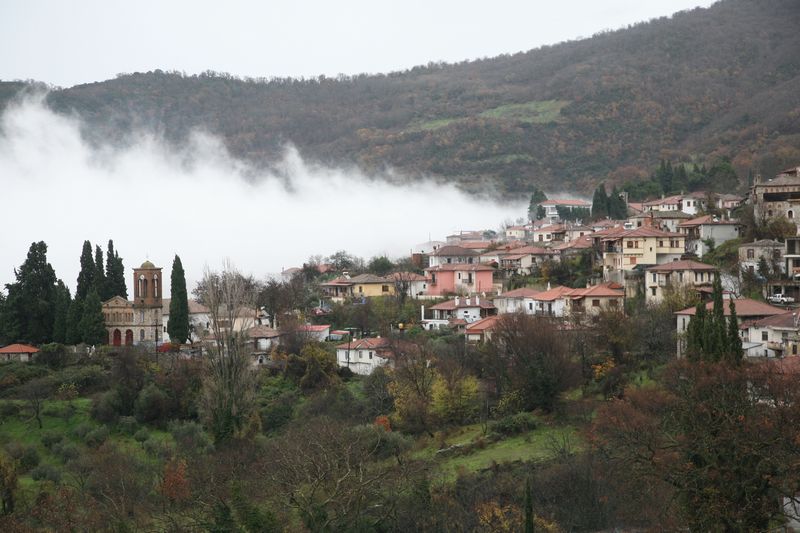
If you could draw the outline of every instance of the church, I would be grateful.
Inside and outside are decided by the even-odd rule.
[[[132,301],[116,296],[106,301],[102,305],[107,333],[107,344],[115,346],[128,345],[156,345],[164,339],[159,335],[162,327],[162,268],[156,266],[148,260],[143,263],[139,268],[134,268],[133,277],[134,296]]]

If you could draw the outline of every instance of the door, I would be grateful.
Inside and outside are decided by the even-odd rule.
[[[125,335],[125,346],[129,346],[133,345],[133,331],[129,329],[127,329]]]
[[[121,333],[119,329],[115,329],[113,333],[113,346],[120,346],[121,344]]]

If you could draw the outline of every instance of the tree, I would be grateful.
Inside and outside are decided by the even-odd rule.
[[[104,269],[103,254],[102,250],[97,244],[95,247],[95,264],[94,285],[94,289],[102,301],[106,301],[105,295],[108,291],[107,281]]]
[[[83,305],[83,312],[80,324],[80,329],[83,342],[90,345],[97,345],[105,343],[107,339],[107,335],[101,301],[97,293],[94,289],[88,295]]]
[[[127,300],[127,286],[125,281],[124,268],[122,258],[119,257],[118,252],[114,249],[113,240],[109,240],[106,255],[106,269],[107,291],[103,298],[106,300],[115,296],[120,296]]]
[[[538,217],[538,209],[541,203],[547,200],[547,197],[544,192],[539,189],[538,187],[534,187],[531,196],[528,209],[528,219],[531,220],[543,218],[544,217]]]
[[[46,343],[52,339],[57,293],[56,287],[57,281],[54,270],[47,260],[47,245],[42,241],[31,244],[25,261],[15,273],[16,282],[6,285],[8,296],[4,306],[3,321],[3,328],[10,339],[22,340],[36,344]]]
[[[385,256],[376,256],[371,259],[367,266],[368,271],[379,276],[384,276],[390,272],[394,267],[394,263]]]
[[[82,252],[80,258],[80,271],[77,280],[77,285],[75,299],[83,301],[95,285],[96,267],[95,261],[92,254],[92,246],[89,240],[84,241]]]
[[[534,533],[535,528],[534,523],[534,517],[531,493],[531,486],[530,479],[526,478],[525,490],[524,515],[525,533]]]
[[[32,416],[37,422],[39,429],[42,429],[43,425],[41,418],[41,413],[44,402],[50,395],[53,389],[53,383],[51,379],[47,377],[33,379],[22,386],[22,395],[26,401],[32,412]]]
[[[83,333],[81,327],[81,322],[83,315],[83,302],[76,298],[70,304],[67,315],[65,335],[65,343],[73,345],[83,342]]]
[[[67,337],[67,320],[70,307],[72,300],[71,295],[69,290],[61,280],[58,280],[56,290],[52,341],[58,343],[65,344]]]
[[[247,331],[252,324],[244,324],[235,330],[240,309],[253,309],[255,298],[254,286],[231,265],[227,262],[219,273],[206,270],[199,286],[204,303],[210,310],[213,341],[206,358],[207,372],[204,382],[201,408],[209,431],[217,442],[223,442],[243,433],[255,413],[255,383],[249,354],[246,347]]]
[[[189,337],[189,318],[188,297],[184,272],[180,258],[176,255],[173,262],[170,281],[171,293],[171,299],[169,309],[169,317],[167,329],[171,341],[182,344],[186,342]]]
[[[480,406],[478,391],[478,383],[476,378],[465,373],[463,368],[452,364],[438,371],[431,390],[431,411],[440,421],[446,424],[463,424],[472,421],[477,414]]]
[[[591,211],[593,219],[601,219],[609,216],[608,205],[608,198],[606,193],[604,184],[601,183],[594,192]]]
[[[0,516],[10,515],[14,512],[15,506],[15,494],[17,487],[17,479],[16,468],[12,459],[4,452],[0,451]]]

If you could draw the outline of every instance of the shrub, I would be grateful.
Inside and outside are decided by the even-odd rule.
[[[167,459],[173,456],[175,451],[175,446],[170,442],[151,438],[143,443],[144,450],[149,454],[162,459]]]
[[[43,446],[48,449],[52,449],[53,446],[63,440],[63,434],[58,433],[54,432],[45,432],[41,437],[41,441]]]
[[[21,409],[19,405],[13,402],[9,401],[5,401],[0,404],[0,418],[4,419],[14,417],[19,414]]]
[[[19,464],[21,472],[26,472],[38,465],[40,461],[40,457],[38,451],[33,446],[28,446],[23,449],[23,453],[19,459]]]
[[[489,432],[495,434],[505,436],[512,436],[536,429],[539,424],[537,417],[530,413],[526,412],[521,412],[500,419],[489,424]]]
[[[149,436],[149,432],[144,428],[140,428],[134,435],[134,439],[138,442],[143,446],[144,446],[144,442],[148,440],[150,435]]]
[[[123,433],[128,435],[132,435],[137,432],[138,426],[137,421],[135,417],[127,416],[123,416],[119,418],[118,425],[118,429]]]
[[[169,430],[181,450],[190,451],[196,451],[200,453],[206,453],[212,450],[213,446],[211,438],[199,423],[191,421],[175,421],[169,424]]]
[[[57,484],[61,481],[61,473],[59,469],[52,465],[48,464],[41,464],[32,470],[30,474],[33,479],[37,481],[50,481]]]
[[[43,408],[41,415],[56,418],[63,416],[63,410],[61,406],[52,404]]]
[[[103,426],[95,429],[86,434],[85,441],[87,446],[94,448],[98,447],[106,441],[109,435],[109,431],[107,427]]]
[[[116,391],[108,391],[98,398],[93,404],[90,413],[93,419],[105,424],[113,424],[117,422],[119,415],[119,398]]]
[[[140,391],[134,405],[134,414],[137,420],[142,423],[155,422],[162,420],[165,416],[167,411],[168,397],[157,385],[151,383]]]
[[[52,453],[65,463],[75,459],[80,455],[78,447],[74,443],[62,441],[53,445]]]
[[[288,391],[279,392],[276,396],[264,401],[259,411],[262,427],[265,432],[271,432],[279,429],[286,425],[292,419],[295,407],[300,402],[300,394],[295,390],[286,390]]]
[[[93,426],[87,423],[81,423],[73,428],[71,433],[74,437],[78,439],[83,440],[88,433],[92,430]]]
[[[339,377],[346,381],[350,379],[355,375],[352,370],[348,367],[339,367],[336,373],[340,376]]]

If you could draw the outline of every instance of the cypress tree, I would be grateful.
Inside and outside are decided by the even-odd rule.
[[[189,319],[188,298],[185,279],[185,275],[180,258],[176,255],[173,262],[170,281],[171,297],[167,329],[171,342],[181,343],[185,343],[189,337]]]
[[[90,241],[86,240],[84,243],[80,259],[80,271],[77,280],[75,299],[83,301],[95,285],[96,264],[92,254],[92,247]]]
[[[83,340],[86,344],[97,345],[105,343],[106,339],[106,331],[100,298],[96,291],[91,291],[84,302],[83,307],[83,314],[80,323],[80,329],[82,333]]]
[[[54,323],[53,328],[52,341],[56,343],[65,344],[67,337],[67,319],[71,302],[71,295],[69,290],[59,278],[57,285],[54,316]]]
[[[103,254],[102,250],[97,244],[95,247],[95,271],[94,288],[102,302],[106,300],[105,295],[108,290],[104,267]]]
[[[592,203],[592,217],[595,219],[603,218],[609,215],[608,210],[608,198],[605,191],[605,186],[601,183],[594,192]]]
[[[741,337],[739,335],[739,327],[735,307],[734,299],[731,298],[729,302],[729,309],[730,311],[728,325],[728,338],[729,362],[735,365],[739,365],[743,358],[743,353]]]
[[[113,240],[109,240],[106,255],[106,274],[108,290],[106,299],[117,296],[127,299],[127,287],[125,281],[124,268],[122,260],[119,256],[113,245]]]
[[[76,298],[71,302],[67,315],[65,342],[68,344],[74,345],[83,342],[83,337],[81,329],[81,321],[83,314],[83,301]]]
[[[716,275],[714,280],[713,287],[713,303],[712,334],[714,338],[712,349],[710,354],[712,361],[721,361],[729,351],[728,329],[724,313],[724,307],[722,289],[720,276]]]
[[[702,358],[705,349],[704,344],[705,321],[706,315],[704,303],[697,303],[695,315],[690,321],[687,332],[687,355],[690,360],[696,361]]]
[[[19,269],[15,269],[16,282],[6,285],[8,295],[4,308],[4,330],[10,340],[19,340],[36,344],[43,344],[51,341],[53,329],[56,299],[56,276],[54,270],[47,260],[47,245],[42,241],[31,244],[26,259]]]

